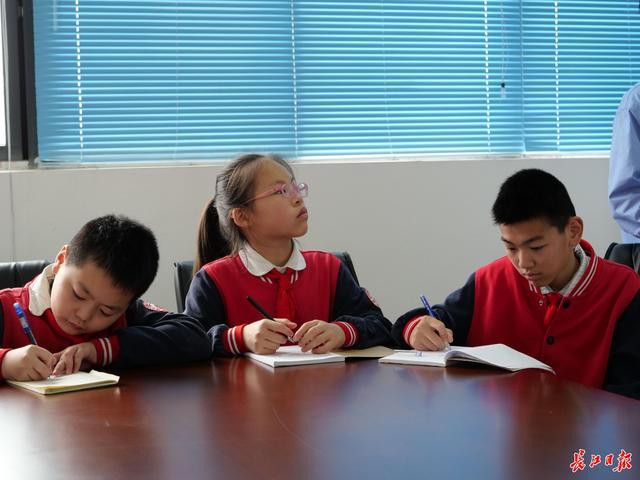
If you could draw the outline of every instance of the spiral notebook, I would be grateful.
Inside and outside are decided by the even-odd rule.
[[[31,391],[45,395],[61,393],[95,388],[114,385],[118,383],[119,377],[115,375],[94,370],[88,372],[78,372],[71,374],[58,377],[50,377],[44,380],[32,381],[21,381],[7,380],[7,383],[15,387]]]

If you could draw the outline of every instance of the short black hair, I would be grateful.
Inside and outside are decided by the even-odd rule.
[[[563,183],[554,176],[549,173],[539,169],[523,169],[509,177],[502,185],[492,208],[494,222],[499,225],[511,225],[521,222],[536,219],[543,219],[560,231],[564,230],[570,218],[576,215],[574,206]]]
[[[81,267],[88,261],[92,261],[110,276],[114,284],[124,290],[133,294],[133,298],[137,298],[147,290],[157,273],[159,258],[157,243],[154,235],[150,229],[141,224],[122,215],[106,215],[89,221],[76,233],[69,245],[65,262],[76,267]]]

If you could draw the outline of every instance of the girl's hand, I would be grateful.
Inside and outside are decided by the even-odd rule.
[[[89,342],[85,342],[68,347],[62,351],[55,353],[54,356],[57,362],[53,371],[53,376],[59,376],[74,373],[78,371],[82,368],[87,368],[93,365],[97,362],[97,354],[95,346]]]
[[[244,343],[250,351],[260,354],[272,354],[282,345],[287,342],[288,338],[293,336],[292,328],[296,328],[296,324],[287,319],[277,319],[273,320],[263,319],[246,325],[242,331]]]
[[[342,329],[337,325],[320,320],[313,320],[303,324],[293,337],[293,341],[298,343],[304,353],[310,350],[314,353],[325,353],[341,347],[345,341],[345,335]]]

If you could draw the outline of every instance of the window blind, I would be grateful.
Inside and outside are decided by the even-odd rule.
[[[584,151],[609,150],[613,119],[618,103],[627,89],[640,80],[640,14],[637,0],[523,0],[522,5],[522,63],[525,151]]]
[[[35,2],[36,93],[40,158],[44,161],[114,161],[225,158],[243,151],[276,151],[286,153],[293,147],[293,105],[290,3],[281,1],[243,0],[238,2],[58,0]]]
[[[302,158],[441,153],[504,153],[608,150],[613,116],[622,94],[639,79],[640,14],[636,0],[417,0],[321,1],[317,0],[165,1],[45,0],[34,2],[36,89],[39,152],[41,161],[62,162],[139,161],[226,159],[246,151],[269,151]]]
[[[295,2],[295,34],[299,149],[302,156],[353,154],[395,154],[425,152],[494,152],[519,150],[520,113],[519,108],[518,30],[519,2],[507,0],[495,2],[473,0],[445,1],[346,1],[334,2],[302,0]]]

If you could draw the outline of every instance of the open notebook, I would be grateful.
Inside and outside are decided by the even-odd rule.
[[[47,379],[36,381],[21,381],[7,380],[7,383],[13,386],[46,395],[61,393],[79,390],[91,389],[99,387],[114,385],[118,383],[119,377],[115,375],[94,370],[88,372],[78,372],[68,375],[57,377],[50,377]]]
[[[444,367],[455,362],[471,362],[489,365],[512,371],[531,368],[542,369],[554,373],[552,368],[536,359],[515,350],[503,344],[493,344],[484,346],[468,347],[452,346],[450,350],[446,351],[423,352],[417,351],[398,351],[393,354],[380,359],[379,363],[394,363],[423,365]]]
[[[268,354],[264,355],[249,352],[244,354],[251,359],[263,363],[272,367],[277,367],[326,363],[341,362],[345,362],[345,357],[334,353],[316,354],[309,352],[302,352],[299,346],[295,345],[291,346],[282,346],[273,354]]]

